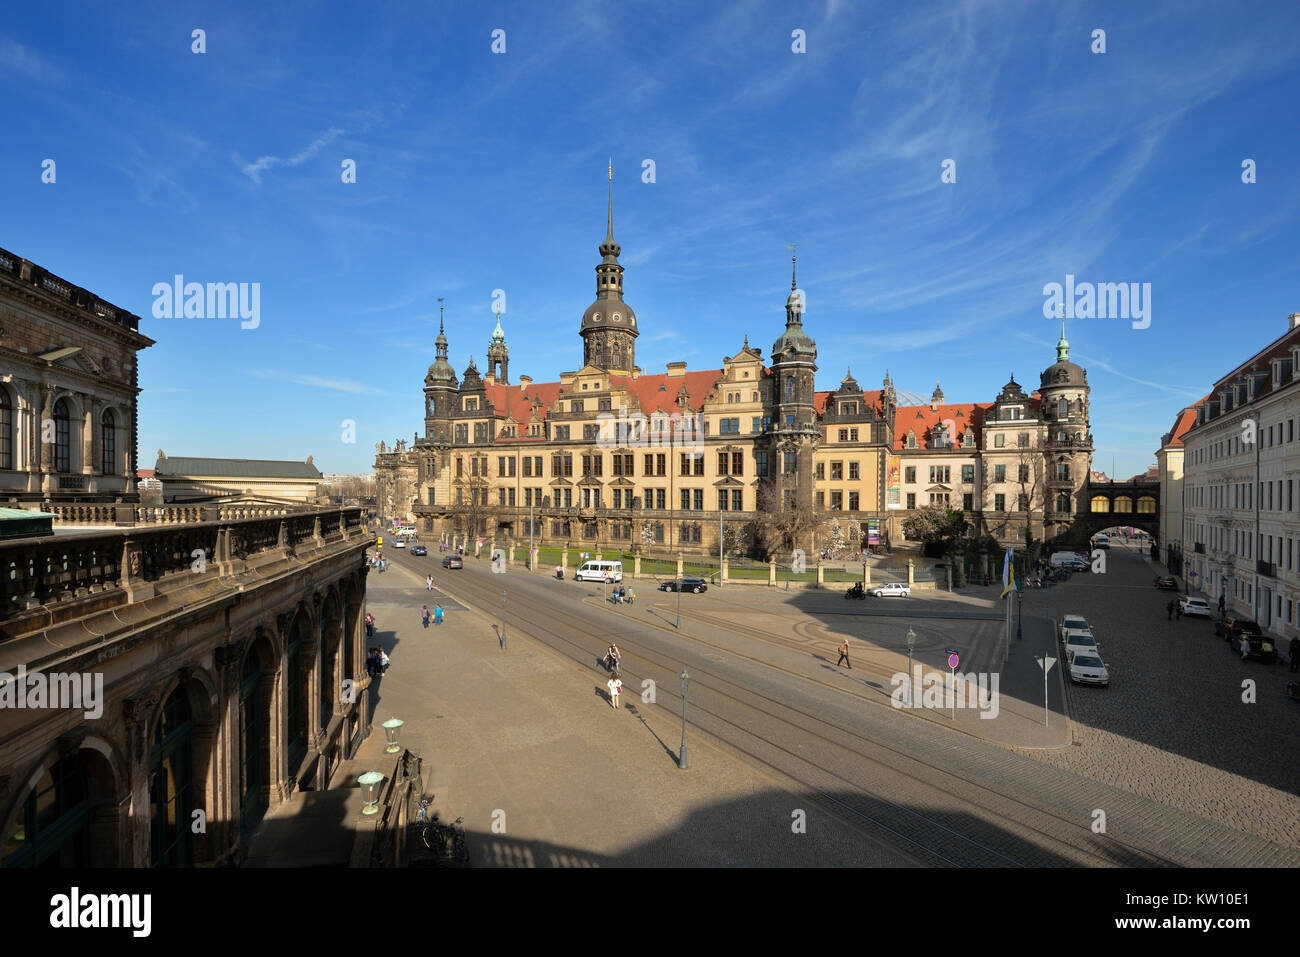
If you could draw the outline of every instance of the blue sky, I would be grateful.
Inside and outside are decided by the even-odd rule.
[[[281,4],[62,4],[13,8],[0,26],[0,86],[9,93],[1,152],[0,245],[146,318],[141,329],[158,342],[141,356],[140,465],[151,466],[155,453],[314,460],[325,471],[368,471],[375,443],[422,430],[422,379],[434,356],[439,296],[445,297],[453,366],[484,365],[495,289],[505,290],[511,376],[550,380],[581,364],[580,316],[591,300],[604,225],[607,156],[615,157],[615,234],[624,249],[625,297],[639,315],[638,364],[654,373],[673,360],[713,369],[748,336],[766,354],[783,328],[791,243],[797,243],[808,330],[819,346],[818,388],[834,388],[847,368],[869,389],[890,369],[898,386],[928,396],[938,377],[949,401],[991,401],[1010,373],[1030,386],[1053,359],[1057,325],[1042,315],[1047,282],[1150,282],[1151,326],[1140,330],[1124,319],[1074,319],[1067,329],[1074,359],[1089,369],[1096,467],[1125,477],[1145,468],[1179,408],[1203,395],[1216,378],[1284,331],[1287,314],[1300,311],[1300,4],[1280,3],[830,2],[811,3]],[[232,319],[153,319],[153,286],[180,273],[189,281],[261,283],[260,325],[248,330]],[[206,30],[206,54],[191,53],[193,29]],[[343,160],[356,161],[357,183],[340,182]],[[43,159],[56,160],[56,183],[41,183]],[[1093,30],[1106,30],[1106,53],[1091,53]],[[1257,183],[1242,183],[1242,160],[1255,160]],[[505,30],[506,53],[492,53],[492,30]],[[956,161],[956,183],[940,182],[944,160]],[[792,53],[794,29],[806,31],[806,54]],[[356,421],[356,443],[343,442],[343,419]],[[655,161],[655,183],[641,182],[643,160]]]

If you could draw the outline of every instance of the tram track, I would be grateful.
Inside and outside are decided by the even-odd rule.
[[[709,666],[691,665],[695,672],[689,697],[692,724],[729,749],[786,780],[813,791],[824,804],[873,839],[901,844],[920,863],[942,866],[1039,866],[1056,863],[1089,866],[1178,866],[1163,855],[1108,835],[1103,842],[1087,825],[856,730],[848,728],[725,677]],[[592,667],[610,636],[617,638],[624,651],[624,673],[628,678],[654,680],[657,691],[674,687],[679,662],[625,631],[626,620],[604,623],[515,592],[515,607],[507,622],[587,667]],[[474,573],[456,578],[462,601],[492,616],[497,589]],[[521,603],[534,604],[532,612],[518,610]],[[874,789],[858,782],[881,781]],[[790,645],[807,654],[808,646]],[[934,808],[927,814],[915,806]]]

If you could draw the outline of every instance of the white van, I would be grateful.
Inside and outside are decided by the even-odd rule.
[[[1053,553],[1049,560],[1049,565],[1054,568],[1063,567],[1081,571],[1090,569],[1092,563],[1086,558],[1078,553],[1062,551]]]
[[[620,583],[623,579],[623,569],[621,561],[587,561],[575,572],[575,581],[608,581],[612,583]]]

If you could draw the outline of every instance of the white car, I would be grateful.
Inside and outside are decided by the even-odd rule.
[[[1106,686],[1110,683],[1107,669],[1099,655],[1091,654],[1077,653],[1069,660],[1069,670],[1070,678],[1073,683]]]
[[[1099,656],[1099,649],[1095,639],[1091,632],[1086,630],[1068,632],[1064,641],[1064,650],[1067,661],[1078,654]]]
[[[1206,617],[1212,617],[1211,610],[1206,599],[1185,596],[1178,601],[1183,615],[1194,615]]]
[[[396,539],[393,543],[393,548],[405,548],[406,544],[405,540],[401,539]]]
[[[910,597],[910,587],[906,584],[898,582],[884,584],[868,589],[867,593],[873,597],[888,597],[892,596],[905,597]]]
[[[1064,640],[1070,631],[1090,631],[1090,627],[1086,619],[1079,615],[1073,614],[1068,614],[1063,617],[1060,627],[1060,637]]]

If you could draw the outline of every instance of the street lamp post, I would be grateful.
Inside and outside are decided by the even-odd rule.
[[[506,651],[507,643],[506,623],[507,601],[507,592],[503,590],[502,595],[503,602],[501,636],[501,649]]]
[[[674,584],[674,587],[677,594],[677,614],[676,627],[680,631],[681,590],[682,592],[682,579],[677,579]]]
[[[909,627],[906,637],[909,658],[908,679],[908,706],[913,708],[914,704],[913,696],[914,690],[912,685],[913,677],[913,655],[916,636],[914,631]]]
[[[686,736],[686,714],[687,698],[690,676],[684,669],[680,675],[680,682],[682,702],[682,734],[679,755],[679,770],[688,770]]]
[[[1022,630],[1022,617],[1023,611],[1022,607],[1023,597],[1023,592],[1017,589],[1016,595],[1017,599],[1017,639],[1021,641],[1023,637]]]

